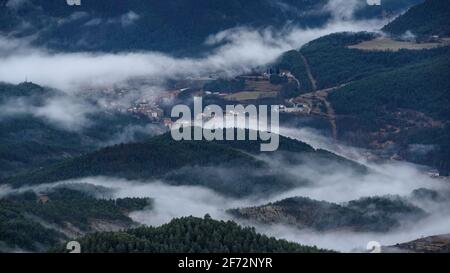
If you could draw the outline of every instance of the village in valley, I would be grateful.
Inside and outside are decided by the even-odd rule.
[[[100,91],[105,98],[102,106],[113,111],[130,114],[140,119],[144,119],[164,129],[169,129],[176,125],[177,119],[170,116],[173,106],[180,104],[186,105],[192,109],[194,97],[202,98],[203,106],[216,104],[220,106],[233,105],[258,105],[279,105],[280,123],[287,123],[300,124],[306,120],[312,128],[316,128],[335,141],[342,140],[340,129],[338,133],[339,118],[329,100],[329,95],[335,91],[351,83],[347,82],[333,87],[322,89],[318,88],[316,80],[312,73],[307,58],[302,58],[307,72],[305,78],[297,78],[291,71],[277,67],[259,68],[253,72],[231,77],[224,76],[220,74],[203,77],[187,77],[183,79],[168,81],[165,89],[155,91],[150,89],[146,92],[139,90],[126,89],[113,87],[106,87]],[[390,124],[378,131],[366,134],[375,139],[367,146],[360,148],[367,149],[366,160],[403,160],[402,153],[393,148],[402,132],[410,128],[430,128],[443,125],[419,112],[402,110],[397,112],[395,119],[406,124],[403,129]],[[442,177],[436,169],[423,170],[431,177],[436,178]],[[303,82],[309,84],[309,88],[302,87]],[[141,85],[142,81],[136,80],[136,86]],[[410,122],[412,115],[416,123]],[[225,116],[230,113],[223,112]],[[133,97],[133,92],[138,94]],[[367,50],[377,50],[372,48]],[[372,41],[377,42],[376,38]]]
[[[288,115],[327,115],[320,112],[323,107],[319,101],[309,94],[300,95],[300,82],[289,70],[274,69],[270,68],[263,72],[256,72],[238,76],[230,79],[226,79],[213,76],[205,78],[189,78],[173,83],[170,90],[165,90],[158,92],[149,92],[138,97],[134,100],[125,99],[132,90],[126,90],[119,88],[104,88],[101,92],[106,98],[103,106],[112,110],[131,114],[137,117],[147,119],[153,123],[162,125],[170,128],[174,121],[170,116],[170,109],[177,104],[183,104],[190,105],[193,97],[201,97],[210,104],[227,105],[279,105],[279,112]]]

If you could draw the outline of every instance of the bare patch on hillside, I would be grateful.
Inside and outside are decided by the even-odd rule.
[[[446,46],[450,46],[450,38],[446,38],[438,39],[432,42],[425,42],[421,43],[410,41],[402,41],[396,40],[386,37],[381,37],[371,40],[362,42],[358,44],[348,46],[348,48],[369,51],[398,51],[402,49],[415,50],[429,49]]]

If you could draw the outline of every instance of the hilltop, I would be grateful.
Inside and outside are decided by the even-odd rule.
[[[231,221],[219,221],[211,219],[208,215],[204,219],[192,217],[186,217],[172,220],[170,223],[157,227],[142,227],[119,232],[94,233],[78,239],[83,248],[82,253],[310,253],[331,252],[326,250],[277,239],[256,233],[254,228],[246,227],[242,227]],[[62,246],[51,249],[51,252],[66,252],[65,247]]]
[[[324,166],[338,166],[358,172],[364,173],[368,171],[364,166],[324,150],[317,150],[302,142],[284,137],[280,137],[280,149],[274,153],[260,153],[260,141],[173,141],[170,132],[153,138],[143,142],[117,145],[101,149],[95,152],[71,159],[65,160],[48,167],[21,175],[3,179],[1,183],[19,187],[23,185],[34,185],[93,176],[110,176],[150,182],[156,179],[161,179],[171,184],[178,185],[195,185],[204,186],[226,195],[235,196],[247,196],[251,194],[270,194],[308,183],[308,179],[294,176],[287,173],[278,164],[272,165],[270,158],[280,160],[284,158],[287,168],[292,164],[318,163]],[[216,176],[218,170],[227,175]]]
[[[53,164],[60,160],[75,157],[98,149],[112,142],[128,140],[121,137],[124,133],[129,133],[132,139],[145,139],[151,135],[143,130],[148,124],[147,120],[129,114],[105,109],[95,103],[80,100],[69,96],[63,92],[28,82],[16,85],[0,83],[0,178],[17,174]],[[64,109],[63,113],[71,109],[65,116],[59,111]],[[72,118],[74,125],[68,123]],[[87,112],[83,115],[83,111]]]
[[[449,8],[450,4],[450,0],[426,0],[424,3],[411,7],[407,12],[390,23],[383,28],[382,30],[392,34],[401,36],[408,32],[408,31],[414,35],[418,36],[422,39],[434,35],[450,37],[450,12]]]

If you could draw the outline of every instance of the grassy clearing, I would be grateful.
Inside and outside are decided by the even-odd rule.
[[[355,45],[348,46],[348,48],[364,50],[369,51],[398,51],[402,49],[417,50],[426,49],[430,49],[438,47],[450,45],[450,39],[448,38],[442,39],[442,42],[438,42],[420,43],[405,41],[397,41],[390,38],[382,37],[381,38],[377,38],[369,41],[365,41]]]
[[[242,101],[255,100],[267,98],[275,98],[278,96],[278,92],[258,92],[242,91],[244,92],[240,92],[232,94],[226,96],[225,99],[235,101]]]

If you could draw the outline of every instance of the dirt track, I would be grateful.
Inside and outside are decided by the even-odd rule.
[[[313,75],[312,74],[308,61],[304,55],[300,53],[300,55],[304,63],[307,73],[308,77],[312,87],[312,90],[315,91],[317,90],[317,83]]]
[[[337,140],[337,132],[336,115],[334,110],[331,104],[327,99],[329,92],[346,85],[342,85],[330,88],[319,90],[317,90],[317,82],[313,75],[308,61],[305,56],[301,54],[312,88],[313,92],[301,95],[299,99],[307,101],[312,105],[312,103],[314,100],[322,102],[326,108],[326,113],[316,109],[311,111],[311,114],[314,114],[327,117],[330,123],[333,138]]]

